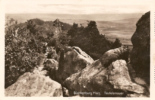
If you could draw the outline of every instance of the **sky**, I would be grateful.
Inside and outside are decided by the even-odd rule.
[[[148,1],[150,0],[135,0],[138,2],[136,2],[132,0],[94,0],[3,0],[5,4],[5,13],[11,13],[13,14],[18,13],[16,14],[23,13],[45,13],[64,14],[97,14],[122,13],[144,13],[150,10],[149,2]]]

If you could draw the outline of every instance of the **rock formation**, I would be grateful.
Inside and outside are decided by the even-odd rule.
[[[68,77],[73,74],[80,71],[85,68],[88,64],[91,64],[94,60],[92,58],[79,48],[77,47],[66,47],[62,52],[60,56],[59,63],[59,68],[57,74],[57,78],[61,84],[67,77]]]
[[[46,77],[43,75],[47,72],[43,71],[40,71],[37,69],[33,71],[35,72],[33,73],[28,72],[19,77],[19,79],[12,85],[8,87],[5,91],[5,95],[8,96],[14,96],[23,97],[27,97],[42,96],[59,97],[63,95],[62,93],[62,89],[61,84],[57,83],[57,82],[52,80],[48,77]]]
[[[128,48],[124,47],[120,47],[118,48],[109,50],[103,54],[103,55],[100,59],[101,62],[104,67],[108,67],[112,62],[118,59],[124,59],[125,61],[126,57],[124,57],[128,55],[126,55],[128,52]]]
[[[90,66],[88,66],[80,72],[74,74],[65,80],[64,85],[65,86],[70,90],[70,95],[74,95],[78,94],[75,92],[78,92],[81,97],[82,96],[111,96],[109,97],[118,96],[127,96],[127,94],[144,94],[145,90],[145,88],[137,84],[132,82],[129,75],[127,65],[126,67],[126,62],[123,60],[117,60],[112,63],[108,68],[103,67],[100,61],[98,60],[97,60]],[[89,93],[91,94],[85,94],[83,92]],[[83,94],[81,94],[79,93],[83,93]]]
[[[130,58],[131,60],[131,64],[134,69],[136,72],[137,76],[143,79],[149,84],[150,82],[150,12],[148,12],[142,16],[139,20],[136,25],[137,27],[137,28],[131,39],[133,44],[133,47]]]
[[[115,89],[119,89],[133,92],[137,93],[141,94],[139,93],[144,93],[144,87],[141,86],[132,82],[130,77],[129,74],[129,73],[126,62],[123,60],[116,60],[116,61],[112,63],[109,67],[110,71],[109,69],[109,73],[108,75],[109,79],[108,81],[113,85]]]
[[[128,58],[129,50],[125,47],[121,47],[114,49],[109,50],[112,43],[105,39],[105,37],[100,35],[96,35],[97,29],[95,22],[91,22],[86,29],[81,29],[82,33],[87,33],[85,34],[78,33],[80,37],[74,37],[71,43],[75,46],[74,42],[79,44],[84,51],[83,51],[78,47],[74,46],[70,47],[65,45],[58,48],[57,52],[54,46],[52,45],[48,47],[46,54],[39,55],[35,58],[37,61],[31,58],[29,61],[34,60],[35,63],[33,72],[27,72],[20,76],[15,83],[5,89],[5,95],[8,96],[51,96],[51,97],[55,96],[59,97],[60,96],[78,96],[91,97],[89,96],[98,97],[136,97],[149,96],[149,86],[145,84],[149,84],[150,78],[150,45],[150,13],[148,12],[140,18],[140,19],[137,23],[137,29],[132,37],[133,49],[130,56],[131,63],[126,62]],[[62,31],[61,21],[57,20],[53,22],[53,27],[51,33],[55,33],[54,34],[53,38],[59,38],[60,34]],[[38,22],[37,27],[31,27],[35,29],[31,31],[35,31],[41,28],[38,26],[44,25],[42,21],[36,20]],[[97,60],[94,61],[88,54],[89,54]],[[91,36],[91,37],[84,38],[86,35]],[[95,29],[90,29],[95,26]],[[81,46],[81,43],[84,43],[84,45]],[[44,39],[48,41],[48,38]],[[9,75],[9,71],[6,73]],[[101,56],[102,52],[104,54]],[[38,44],[40,43],[38,40]],[[86,51],[87,53],[83,52]]]
[[[35,69],[32,74],[31,72],[26,73],[19,78],[16,83],[12,85],[5,90],[6,92],[6,96],[63,96],[78,96],[91,97],[89,96],[98,97],[123,97],[127,96],[131,97],[136,96],[146,96],[146,88],[140,85],[133,82],[130,77],[126,61],[124,59],[123,61],[124,57],[123,55],[128,51],[126,48],[122,47],[114,49],[108,51],[99,59],[95,61],[88,55],[79,48],[77,47],[66,47],[65,49],[60,52],[62,52],[60,56],[59,63],[55,60],[53,59],[49,59],[45,60],[45,62],[42,68],[35,68]],[[58,83],[54,81],[58,81],[60,83]]]
[[[145,90],[145,88],[137,84],[132,82],[130,78],[126,62],[124,61],[126,60],[115,60],[118,59],[123,59],[121,58],[124,53],[128,50],[122,47],[121,47],[119,48],[110,50],[105,53],[100,59],[95,61],[91,64],[89,65],[81,71],[77,72],[78,73],[73,74],[65,80],[63,85],[66,87],[70,90],[70,95],[75,95],[77,94],[81,96],[126,96],[128,92],[125,91],[127,91],[143,94]],[[113,94],[109,94],[109,92],[116,92]]]

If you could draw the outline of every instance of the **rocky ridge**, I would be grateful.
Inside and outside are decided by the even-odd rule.
[[[34,70],[33,73],[26,73],[19,78],[16,83],[12,85],[5,90],[7,96],[62,96],[62,92],[64,97],[65,96],[82,96],[86,97],[90,96],[97,97],[103,96],[101,97],[117,97],[115,96],[121,97],[137,95],[140,96],[146,96],[145,91],[146,93],[146,91],[145,87],[139,85],[131,80],[128,69],[126,61],[122,59],[122,55],[126,52],[127,52],[127,49],[123,47],[118,48],[107,51],[100,59],[94,61],[93,59],[79,48],[77,47],[66,47],[63,51],[61,55],[60,54],[59,64],[53,59],[49,59],[45,60],[44,66],[42,68],[40,67]]]

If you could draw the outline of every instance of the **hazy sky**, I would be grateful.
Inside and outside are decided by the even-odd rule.
[[[5,0],[5,12],[8,13],[46,13],[65,14],[96,14],[115,13],[144,13],[150,10],[149,5],[150,2],[147,2],[150,0],[135,0],[139,2],[136,2],[132,0],[128,0],[128,3],[127,0]]]

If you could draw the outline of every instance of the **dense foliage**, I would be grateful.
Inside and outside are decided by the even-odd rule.
[[[113,43],[106,39],[105,36],[100,34],[97,28],[96,22],[94,21],[90,21],[87,27],[81,27],[83,26],[78,27],[78,26],[79,25],[74,23],[72,27],[68,32],[68,36],[71,36],[71,39],[69,45],[73,46],[77,46],[79,47],[86,52],[92,57],[95,59],[97,59],[103,55],[103,53],[110,49],[111,49]]]
[[[5,88],[9,86],[15,82],[18,78],[21,75],[26,72],[32,71],[34,67],[35,67],[38,65],[39,59],[46,51],[45,44],[47,43],[51,43],[52,41],[56,41],[56,39],[54,39],[54,35],[57,34],[59,35],[60,33],[68,31],[65,28],[64,30],[61,28],[64,27],[68,29],[71,26],[65,23],[59,22],[57,23],[61,23],[62,27],[53,26],[55,25],[53,24],[58,24],[51,21],[45,22],[39,19],[31,19],[33,20],[28,20],[27,22],[19,24],[14,24],[7,27],[6,26],[5,43]]]

